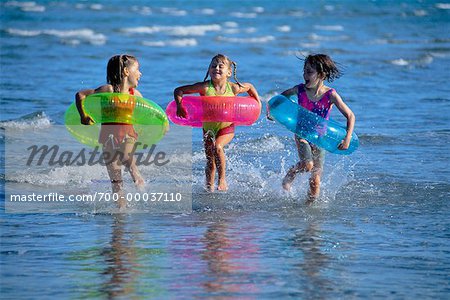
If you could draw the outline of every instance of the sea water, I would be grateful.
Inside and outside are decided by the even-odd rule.
[[[1,193],[0,294],[4,299],[91,298],[340,298],[447,299],[450,294],[449,198],[450,194],[449,147],[450,140],[448,71],[450,59],[450,4],[442,1],[151,1],[2,1],[0,5],[1,70],[2,184],[20,191],[63,189],[109,183],[104,167],[85,168],[65,167],[32,168],[7,175],[4,169],[14,162],[4,158],[20,148],[20,143],[5,148],[5,140],[30,136],[40,140],[63,123],[63,116],[78,90],[96,87],[105,83],[107,60],[114,54],[129,53],[138,57],[143,75],[138,87],[143,95],[164,107],[172,100],[174,87],[203,80],[210,60],[217,53],[225,54],[238,63],[237,76],[240,81],[253,83],[263,102],[302,81],[303,56],[312,53],[326,53],[339,63],[345,76],[327,85],[334,87],[357,116],[355,130],[360,139],[360,148],[350,156],[326,155],[321,196],[313,206],[304,205],[308,182],[308,175],[298,176],[290,193],[282,191],[281,182],[288,168],[298,160],[293,135],[283,127],[262,117],[251,127],[237,127],[235,137],[226,149],[229,192],[209,194],[203,191],[205,162],[201,130],[194,129],[187,158],[192,162],[192,213],[114,214],[114,207],[104,207],[107,213],[97,214],[88,207],[76,213],[5,213],[5,192]],[[149,169],[140,168],[149,185],[155,176]],[[346,122],[335,108],[330,117]],[[175,181],[184,174],[165,174]],[[132,186],[130,177],[125,175],[126,187]]]

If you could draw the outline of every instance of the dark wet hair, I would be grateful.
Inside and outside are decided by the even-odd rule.
[[[222,54],[217,54],[212,58],[205,76],[204,81],[206,81],[209,75],[209,70],[211,66],[214,61],[218,61],[223,63],[226,64],[231,70],[231,66],[233,66],[232,72],[234,75],[235,82],[240,86],[242,87],[242,84],[238,81],[237,76],[237,63],[233,61],[226,56]]]
[[[329,82],[331,82],[338,78],[342,76],[342,72],[337,68],[336,64],[328,55],[324,54],[311,54],[302,59],[304,60],[304,67],[308,63],[316,70],[318,74],[322,76]]]
[[[107,82],[113,86],[113,92],[120,92],[120,85],[123,81],[123,71],[125,67],[130,67],[134,63],[138,61],[135,56],[129,55],[123,54],[125,55],[116,55],[110,58],[107,65]]]

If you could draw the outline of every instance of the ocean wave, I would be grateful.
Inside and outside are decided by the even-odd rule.
[[[400,58],[401,59],[390,60],[391,64],[399,66],[405,66],[409,65],[409,62],[407,60]]]
[[[100,45],[105,44],[107,39],[105,35],[99,33],[95,33],[93,30],[89,29],[62,30],[51,29],[47,30],[27,30],[11,28],[7,28],[6,32],[11,35],[26,37],[34,37],[42,35],[56,36],[62,39],[62,41],[72,40],[73,41],[82,41],[87,42],[94,45]]]
[[[435,7],[439,9],[446,10],[450,10],[450,3],[438,3],[434,5],[436,6]]]
[[[2,121],[0,123],[0,128],[19,130],[38,129],[47,128],[51,126],[51,121],[49,117],[42,111],[38,111],[15,119]]]
[[[151,8],[147,6],[132,6],[131,9],[134,12],[138,13],[142,15],[151,15],[153,12]]]
[[[224,21],[223,26],[233,28],[237,28],[239,26],[237,22],[229,21],[226,22],[225,23]]]
[[[234,43],[247,43],[254,44],[267,43],[275,40],[275,37],[270,35],[268,36],[257,37],[249,38],[239,38],[227,37],[219,36],[216,38],[218,41]]]
[[[378,134],[359,134],[358,137],[361,143],[361,145],[385,145],[394,144],[398,142],[398,137],[384,135]]]
[[[284,25],[276,27],[277,31],[282,32],[289,32],[291,31],[291,27],[288,25]]]
[[[233,152],[233,150],[245,153],[245,152],[256,153],[266,153],[277,152],[285,148],[285,144],[282,137],[269,134],[264,134],[263,136],[245,141],[241,141],[238,143],[234,143],[230,144],[228,149]]]
[[[4,4],[7,7],[16,7],[21,9],[22,11],[27,12],[43,12],[46,10],[45,6],[36,4],[36,2],[29,1],[25,2],[13,1],[9,1]]]
[[[418,10],[414,10],[413,13],[415,16],[421,17],[426,16],[428,15],[427,11],[423,10],[424,9],[420,9]]]
[[[402,58],[391,60],[390,63],[397,66],[414,66],[423,67],[428,65],[432,63],[433,61],[434,60],[432,55],[427,54],[415,60],[407,60]]]
[[[303,48],[318,48],[322,45],[321,44],[316,42],[317,43],[300,43],[300,46]]]
[[[182,47],[193,46],[197,46],[198,44],[197,40],[193,38],[188,38],[190,39],[178,39],[166,41],[144,41],[143,40],[142,45],[152,47],[162,47],[169,46]]]
[[[319,30],[330,31],[343,31],[344,29],[345,28],[341,25],[314,25],[314,28]]]
[[[144,34],[165,33],[169,35],[178,36],[201,36],[205,35],[209,31],[219,31],[223,28],[217,24],[213,24],[211,25],[202,25],[180,26],[142,26],[138,27],[124,28],[120,29],[121,32],[129,34]]]
[[[221,31],[221,33],[226,34],[237,34],[242,32],[247,33],[254,33],[258,30],[254,27],[249,27],[247,28],[240,29],[236,28],[226,28]]]
[[[56,186],[68,186],[66,185],[84,187],[89,186],[92,182],[93,178],[104,179],[108,179],[106,168],[100,165],[96,165],[94,166],[66,166],[46,171],[36,170],[38,169],[9,172],[7,179],[8,182],[22,183],[26,183],[34,185],[47,187]]]
[[[315,41],[340,41],[349,40],[350,38],[350,37],[346,35],[332,36],[324,36],[313,33],[309,35],[309,39]]]
[[[229,14],[232,16],[238,18],[255,18],[257,17],[257,13],[247,13],[237,12],[233,12]]]
[[[161,10],[162,13],[168,14],[172,16],[185,16],[187,15],[187,11],[186,10],[182,10],[177,8],[169,7],[162,7]]]
[[[194,12],[204,15],[213,15],[215,14],[215,10],[210,8],[201,8],[203,9],[199,9]]]
[[[260,6],[256,6],[258,7],[253,7],[252,10],[253,11],[257,13],[263,13],[265,10],[265,8]]]

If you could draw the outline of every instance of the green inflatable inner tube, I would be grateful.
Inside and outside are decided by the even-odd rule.
[[[169,127],[168,119],[163,109],[156,103],[147,99],[133,95],[117,93],[99,93],[90,95],[83,100],[83,108],[86,114],[90,116],[95,122],[93,125],[83,125],[80,120],[80,116],[75,103],[72,103],[66,111],[64,118],[66,127],[72,136],[76,138],[79,142],[92,147],[102,146],[98,141],[102,124],[115,125],[126,124],[133,125],[134,129],[138,135],[137,141],[138,149],[145,145],[149,146],[158,142],[165,134]]]

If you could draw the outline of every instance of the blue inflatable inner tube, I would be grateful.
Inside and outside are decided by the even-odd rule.
[[[339,150],[338,147],[347,134],[346,127],[331,119],[327,120],[304,108],[283,95],[277,95],[270,99],[268,103],[270,114],[275,120],[300,137],[317,146],[333,153],[347,155],[355,151],[359,145],[359,140],[356,134],[353,132],[349,148],[345,150]]]

